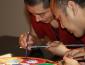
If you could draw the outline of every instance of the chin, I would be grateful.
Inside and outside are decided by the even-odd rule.
[[[50,23],[48,20],[47,22],[43,22],[46,23]]]
[[[49,21],[41,21],[44,23],[49,23]]]
[[[74,34],[75,37],[79,37],[78,38],[83,36],[83,34]]]

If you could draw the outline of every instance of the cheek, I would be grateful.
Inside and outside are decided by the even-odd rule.
[[[63,28],[68,28],[69,26],[69,22],[64,18],[66,17],[62,17],[61,19],[60,17],[60,24],[61,24]]]
[[[70,28],[71,32],[75,35],[73,36],[80,37],[83,35],[83,30],[78,28],[77,26],[73,26],[73,24]]]
[[[83,32],[79,31],[75,31],[74,33],[75,37],[82,37],[83,36]]]
[[[78,37],[80,37],[84,35],[84,30],[78,28],[75,32],[76,32],[75,36]]]
[[[51,13],[47,13],[46,15],[45,13],[44,19],[48,19],[52,18],[52,14]]]

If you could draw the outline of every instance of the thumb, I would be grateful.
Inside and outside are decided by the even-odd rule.
[[[65,61],[65,65],[81,65],[78,63],[79,62],[71,58],[65,57],[62,59]]]

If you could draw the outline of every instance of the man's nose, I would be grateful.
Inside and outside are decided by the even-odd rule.
[[[36,20],[37,22],[42,21],[42,17],[38,15],[36,15]]]

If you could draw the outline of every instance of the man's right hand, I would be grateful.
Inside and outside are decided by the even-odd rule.
[[[65,57],[70,57],[77,60],[81,60],[85,59],[85,48],[79,48],[75,49],[72,49],[68,51],[65,55]]]
[[[31,34],[27,33],[29,34],[26,33],[24,33],[20,35],[19,38],[19,43],[20,47],[26,49],[26,48],[28,44],[28,50],[34,43],[34,38]]]
[[[64,56],[64,54],[68,51],[70,50],[61,42],[59,41],[54,41],[52,42],[48,42],[48,44],[46,44],[50,47],[46,48],[52,53],[55,55]]]
[[[64,62],[64,65],[80,65],[78,61],[73,59],[74,58],[65,57],[63,58]]]

